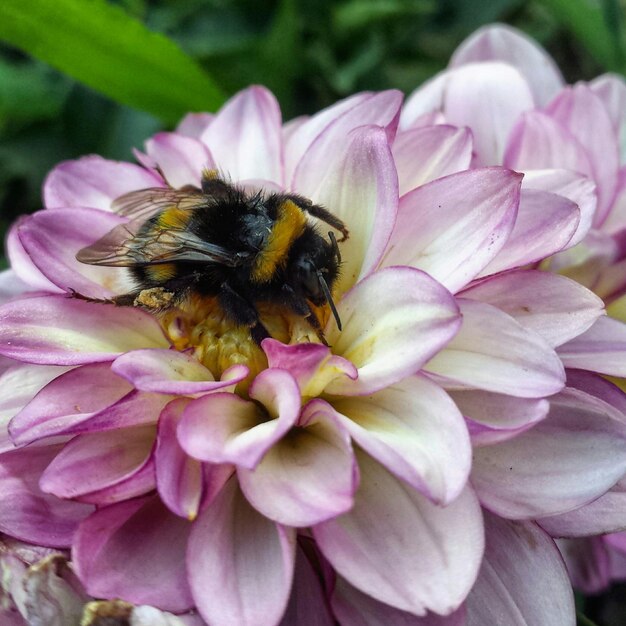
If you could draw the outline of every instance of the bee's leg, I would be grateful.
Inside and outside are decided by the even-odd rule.
[[[341,220],[328,210],[318,205],[314,204],[309,200],[296,195],[288,195],[287,198],[291,200],[304,211],[316,218],[328,224],[342,233],[342,238],[338,241],[341,242],[347,240],[349,236],[349,232],[346,226]]]
[[[260,321],[256,325],[250,328],[250,333],[251,337],[255,342],[259,347],[262,341],[267,338],[270,338],[271,336],[265,327]]]
[[[305,318],[308,323],[315,331],[317,336],[324,345],[328,345],[318,318],[305,298],[298,296],[290,286],[285,284],[282,288],[283,300],[283,304],[292,310],[296,314]]]
[[[259,345],[263,339],[270,337],[269,333],[261,321],[256,307],[233,289],[227,282],[223,282],[218,297],[219,302],[227,317],[236,324],[249,327],[251,336],[255,342]]]
[[[283,284],[281,288],[282,304],[286,307],[290,309],[296,314],[302,317],[308,317],[311,311],[309,306],[305,299],[295,293],[294,289],[287,284]]]
[[[315,313],[307,303],[307,307],[309,314],[306,318],[306,320],[309,324],[315,331],[318,338],[324,346],[329,346],[328,342],[327,342],[323,332],[323,329]]]
[[[108,299],[102,298],[95,298],[87,296],[75,290],[70,288],[69,292],[67,296],[73,299],[79,299],[88,302],[106,304],[114,304],[120,306],[132,306],[137,294],[133,292],[134,293],[125,294]]]

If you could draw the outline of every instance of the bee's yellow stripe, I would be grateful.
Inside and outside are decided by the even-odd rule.
[[[289,251],[293,243],[304,231],[307,221],[304,213],[292,200],[287,200],[278,207],[276,220],[268,237],[266,244],[256,258],[252,270],[251,278],[254,282],[263,283],[270,281],[277,269],[286,263]]]
[[[176,264],[172,263],[165,263],[146,266],[146,273],[149,278],[157,283],[161,283],[175,277],[177,272]]]
[[[177,206],[173,206],[167,209],[166,209],[158,216],[157,223],[158,227],[164,230],[174,229],[177,230],[184,230],[191,216],[192,212],[187,210],[182,209]]]

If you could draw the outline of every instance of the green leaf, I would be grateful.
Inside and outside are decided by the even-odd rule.
[[[44,61],[119,102],[148,112],[167,121],[174,121],[188,111],[213,111],[224,101],[223,95],[210,77],[174,43],[163,35],[149,31],[141,22],[125,13],[123,9],[104,0],[1,0],[0,5],[0,38],[39,59]]]
[[[589,0],[539,0],[543,5],[547,7],[586,48],[593,57],[608,70],[621,71],[625,69],[621,60],[621,56],[615,34],[611,29],[600,5]]]

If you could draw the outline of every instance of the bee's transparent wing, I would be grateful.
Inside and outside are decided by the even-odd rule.
[[[201,190],[191,185],[180,189],[175,189],[168,187],[156,187],[133,191],[118,197],[112,204],[112,210],[120,215],[134,219],[143,218],[144,221],[158,212],[174,206],[181,209],[188,210],[196,208],[203,200],[203,194]]]
[[[141,233],[141,227],[145,223],[145,219],[138,219],[117,226],[95,243],[80,250],[76,256],[77,260],[86,264],[106,266],[132,267],[140,265],[160,264],[178,261],[188,261],[200,263],[212,263],[234,267],[240,264],[244,259],[243,255],[235,253],[215,244],[205,241],[188,231],[176,229],[151,229]]]

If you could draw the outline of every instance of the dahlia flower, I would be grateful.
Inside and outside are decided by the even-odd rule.
[[[71,551],[73,567],[88,596],[106,600],[114,598],[176,614],[196,612],[211,626],[293,624],[485,624],[496,614],[502,623],[574,624],[573,595],[554,540],[533,520],[569,514],[605,495],[626,471],[626,433],[619,389],[587,372],[567,379],[562,349],[590,330],[605,313],[602,299],[569,278],[529,268],[583,240],[592,224],[568,194],[522,186],[522,175],[503,166],[470,167],[477,147],[467,128],[429,124],[397,130],[403,97],[395,91],[358,94],[315,115],[282,125],[279,106],[267,90],[254,86],[234,96],[216,115],[189,115],[175,131],[149,138],[136,166],[91,156],[58,165],[44,184],[45,209],[16,223],[7,240],[12,269],[27,290],[0,307],[0,353],[12,363],[2,376],[2,431],[0,439],[0,532],[18,540]],[[333,294],[343,329],[322,309],[326,347],[303,319],[276,306],[259,306],[271,337],[256,345],[247,328],[232,325],[212,299],[195,299],[162,312],[67,297],[75,292],[100,300],[130,291],[125,269],[79,264],[75,254],[127,219],[110,209],[121,194],[149,187],[198,185],[204,168],[218,169],[243,188],[294,192],[326,207],[347,224],[351,237],[341,245],[342,271]]]
[[[409,129],[426,119],[468,126],[473,130],[475,145],[474,165],[501,164],[525,173],[523,188],[546,190],[575,200],[581,212],[579,230],[573,234],[568,250],[558,252],[542,262],[540,267],[570,277],[594,290],[609,306],[610,314],[625,320],[626,262],[626,117],[626,83],[617,75],[604,75],[588,83],[566,86],[553,60],[538,45],[510,27],[497,25],[483,28],[462,43],[451,59],[450,68],[411,95],[405,107],[401,125]],[[624,579],[624,533],[597,536],[626,528],[626,502],[622,478],[606,495],[586,506],[540,522],[553,536],[570,538],[559,542],[575,585],[587,592],[598,592],[613,578]],[[616,319],[602,317],[584,334],[558,348],[565,366],[614,376],[623,389],[626,363],[621,351],[626,339],[626,326]],[[573,385],[583,390],[588,385],[608,387],[606,382],[588,373],[572,372]],[[626,407],[620,394],[612,388],[610,403],[623,413]],[[571,540],[581,535],[589,539]]]

